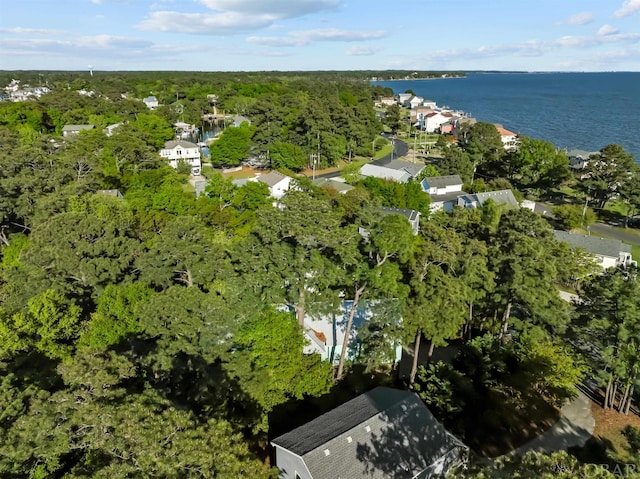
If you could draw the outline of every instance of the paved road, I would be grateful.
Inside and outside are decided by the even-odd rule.
[[[592,437],[592,433],[595,427],[595,420],[592,415],[591,410],[591,401],[584,393],[579,392],[578,396],[573,400],[567,403],[561,410],[561,416],[557,423],[544,433],[512,451],[506,455],[522,455],[529,451],[547,452],[548,453],[562,450],[566,450],[572,447],[582,447]]]
[[[625,242],[636,245],[640,244],[640,237],[636,234],[619,229],[615,229],[612,225],[601,223],[596,223],[590,226],[590,230],[598,234],[605,235],[612,238]]]
[[[403,156],[407,155],[409,148],[407,143],[398,139],[394,140],[394,149],[393,154],[389,154],[377,160],[371,161],[370,164],[381,166],[385,165],[392,161],[392,159],[397,159]],[[317,175],[316,174],[316,178],[333,178],[341,176],[341,171],[334,172]],[[390,140],[392,140],[391,136],[384,135]]]

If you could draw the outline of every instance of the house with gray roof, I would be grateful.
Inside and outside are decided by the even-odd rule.
[[[330,178],[318,178],[313,180],[313,184],[319,187],[328,189],[332,189],[336,191],[342,195],[355,188],[345,182]]]
[[[567,152],[567,156],[569,160],[569,167],[576,170],[581,170],[585,168],[588,163],[590,157],[599,153],[600,152],[590,152],[583,150],[578,149],[574,149]]]
[[[169,160],[169,165],[174,168],[177,168],[180,162],[184,162],[190,165],[192,175],[196,176],[200,175],[202,166],[200,150],[196,144],[183,140],[166,141],[164,147],[160,152],[160,156],[164,159]]]
[[[271,171],[270,173],[256,177],[258,181],[267,185],[271,196],[276,199],[281,199],[289,189],[292,178],[277,171]]]
[[[381,165],[380,166],[400,171],[405,171],[413,178],[417,177],[425,168],[425,163],[417,163],[395,159]]]
[[[66,137],[73,135],[77,135],[82,131],[86,130],[90,130],[94,128],[94,125],[65,125],[62,129],[63,136]]]
[[[303,425],[271,441],[275,451],[275,463],[282,479],[422,479],[445,476],[452,467],[466,463],[469,448],[448,432],[430,412],[416,393],[385,387],[378,387],[355,398]]]
[[[407,219],[411,225],[414,235],[417,235],[419,231],[419,222],[421,214],[419,211],[411,209],[396,208],[386,207],[381,207],[380,210],[385,214],[398,214],[407,218]]]
[[[574,248],[581,248],[594,255],[598,261],[603,270],[613,267],[620,267],[637,266],[637,262],[633,261],[631,254],[631,246],[623,243],[620,240],[567,232],[566,231],[554,230],[555,237],[559,241],[567,243]]]
[[[359,172],[362,177],[372,177],[386,180],[390,180],[405,184],[411,180],[412,176],[411,174],[404,170],[398,170],[369,163],[362,166]]]
[[[423,190],[430,195],[441,195],[453,192],[462,192],[463,181],[459,175],[447,175],[445,176],[427,177],[422,181],[421,186]]]
[[[466,194],[458,196],[456,206],[464,208],[471,208],[482,207],[488,200],[492,200],[496,204],[516,208],[520,206],[511,189],[503,190],[483,192],[472,194]]]

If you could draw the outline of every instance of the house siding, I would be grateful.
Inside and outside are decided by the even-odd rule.
[[[274,444],[275,452],[275,459],[276,465],[280,471],[279,476],[280,479],[297,479],[296,474],[301,479],[313,479],[302,458],[279,446]]]

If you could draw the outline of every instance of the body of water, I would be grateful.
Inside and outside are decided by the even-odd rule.
[[[501,124],[507,129],[530,137],[551,141],[557,148],[577,149],[596,151],[611,143],[622,145],[640,164],[640,72],[604,72],[600,73],[473,73],[464,78],[425,80],[405,80],[373,82],[374,84],[392,88],[396,94],[410,89],[420,96],[456,110],[461,110],[481,121]]]

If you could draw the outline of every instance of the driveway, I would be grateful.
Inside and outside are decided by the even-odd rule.
[[[636,245],[640,244],[640,237],[636,234],[622,230],[616,229],[612,226],[608,224],[600,223],[596,223],[590,226],[590,230],[598,234],[604,235],[624,242]]]
[[[577,397],[561,408],[561,416],[557,423],[541,435],[535,438],[507,454],[508,455],[523,455],[529,451],[533,451],[550,453],[575,447],[582,447],[592,437],[592,433],[595,427],[595,420],[592,415],[591,410],[591,401],[581,390]]]

